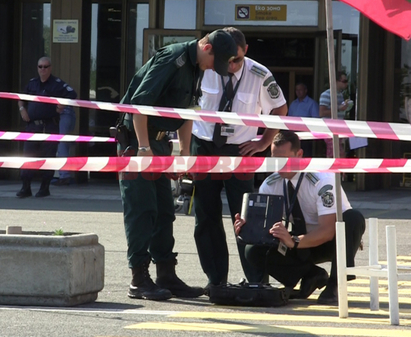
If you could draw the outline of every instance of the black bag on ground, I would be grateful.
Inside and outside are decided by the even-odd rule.
[[[276,288],[268,284],[248,283],[243,281],[238,284],[225,284],[216,286],[212,285],[209,292],[210,298],[210,302],[221,305],[240,306],[267,307],[278,307],[288,304],[291,289],[287,288]]]

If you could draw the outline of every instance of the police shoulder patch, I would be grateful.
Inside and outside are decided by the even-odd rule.
[[[267,71],[262,68],[259,67],[255,65],[253,65],[250,70],[250,72],[260,77],[264,77],[267,73]]]
[[[184,53],[180,55],[175,61],[176,66],[179,68],[181,68],[186,62],[186,54]]]
[[[278,84],[275,82],[271,82],[271,84],[267,87],[267,91],[272,99],[276,99],[278,98],[280,94],[280,90]]]
[[[330,184],[326,184],[328,185],[324,185],[318,192],[319,197],[320,196],[324,193],[330,190],[330,191],[333,190],[333,186]]]
[[[324,207],[331,208],[334,204],[334,196],[332,192],[325,192],[321,194],[321,196],[322,202]]]
[[[268,86],[271,82],[276,82],[274,77],[273,76],[269,76],[264,82],[263,85],[264,87]]]
[[[268,178],[267,176],[266,181],[267,185],[271,185],[276,181],[277,181],[282,177],[278,174],[280,173],[275,173],[271,174]]]
[[[310,173],[305,174],[305,178],[307,178],[310,182],[312,185],[316,186],[320,180],[318,176],[314,173],[308,172]]]

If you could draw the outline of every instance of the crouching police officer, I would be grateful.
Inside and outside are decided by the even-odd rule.
[[[128,294],[132,298],[155,300],[165,300],[173,297],[197,297],[203,295],[203,288],[187,286],[175,273],[176,258],[177,254],[173,252],[174,240],[173,234],[174,204],[170,181],[164,174],[134,173],[121,173],[119,181],[123,206],[125,230],[128,246],[128,254],[129,266],[132,270],[132,279]],[[185,108],[197,104],[203,70],[212,69],[223,75],[227,74],[229,60],[237,56],[237,47],[230,35],[222,30],[217,30],[199,40],[169,45],[161,49],[135,74],[121,103],[140,105],[146,105],[166,107]],[[190,151],[192,121],[140,115],[127,114],[124,123],[130,132],[129,142],[118,145],[119,155],[158,156],[170,155],[169,139],[166,135],[167,131],[177,131],[181,155],[189,157]],[[157,276],[155,284],[151,278],[148,271],[151,259],[156,264]]]

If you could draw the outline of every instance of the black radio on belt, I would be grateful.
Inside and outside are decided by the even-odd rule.
[[[246,222],[242,228],[237,238],[239,242],[247,244],[268,245],[275,245],[278,243],[278,239],[274,238],[269,232],[273,225],[273,224],[282,220],[284,201],[284,197],[281,195],[276,195],[253,193],[245,193],[243,196],[243,200],[241,216]]]

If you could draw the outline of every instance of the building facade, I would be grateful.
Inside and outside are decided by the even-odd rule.
[[[269,68],[282,88],[289,104],[295,99],[294,87],[297,82],[305,82],[311,97],[318,101],[321,92],[329,87],[324,0],[285,0],[281,1],[247,0],[65,0],[45,1],[0,0],[0,74],[0,91],[21,92],[29,79],[37,75],[36,62],[44,54],[52,58],[54,74],[70,84],[79,94],[79,99],[113,102],[119,102],[136,70],[140,68],[159,47],[172,43],[200,37],[213,30],[227,26],[236,26],[243,31],[249,44],[248,55]],[[408,123],[411,117],[411,43],[387,32],[350,7],[338,1],[332,1],[336,70],[346,71],[350,84],[345,96],[355,102],[354,108],[346,115],[347,119]],[[109,127],[113,125],[118,117],[116,113],[97,110],[77,109],[76,134],[86,135],[107,136]],[[369,139],[366,147],[347,153],[351,156],[374,158],[401,158],[411,153],[411,144],[405,142]],[[359,190],[396,187],[403,181],[403,174],[355,174],[356,185]],[[0,131],[21,131],[24,127],[15,101],[0,99]],[[73,154],[80,156],[115,156],[115,146],[111,144],[88,143],[75,145]],[[21,151],[22,143],[0,140],[0,156],[18,155]],[[97,178],[115,178],[115,174],[91,173]],[[12,171],[0,170],[0,179],[14,176]],[[77,181],[87,180],[86,173],[76,173]],[[317,142],[316,155],[323,156],[321,143]]]

